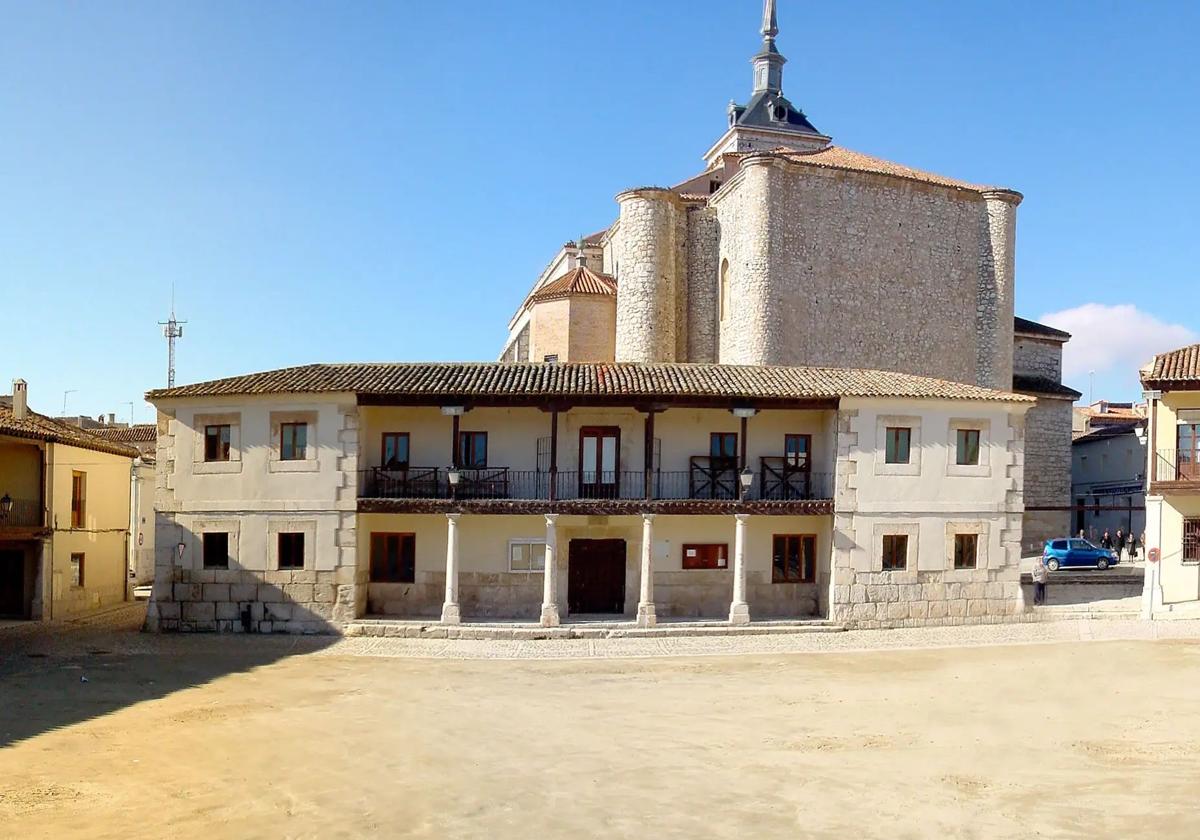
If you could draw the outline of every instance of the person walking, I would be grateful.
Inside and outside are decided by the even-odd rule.
[[[1128,553],[1130,562],[1135,561],[1137,557],[1139,544],[1136,536],[1131,532],[1128,536]]]
[[[1116,555],[1118,563],[1127,558],[1123,557],[1126,547],[1126,539],[1122,529],[1118,529],[1114,538],[1112,548]]]
[[[1044,604],[1045,600],[1046,584],[1048,577],[1048,570],[1045,564],[1044,556],[1040,556],[1036,558],[1031,574],[1034,588],[1034,606],[1039,606]]]
[[[1101,547],[1107,549],[1111,550],[1113,546],[1113,541],[1107,529],[1106,529],[1103,534],[1101,541]]]

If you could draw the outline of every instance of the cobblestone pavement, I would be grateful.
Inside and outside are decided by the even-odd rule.
[[[97,655],[181,655],[234,649],[274,656],[305,654],[432,659],[556,660],[564,659],[791,654],[1060,643],[1084,641],[1113,641],[1200,638],[1200,620],[1143,622],[1135,619],[1091,619],[974,626],[737,636],[537,640],[465,640],[314,636],[233,636],[140,633],[145,604],[133,604],[85,619],[47,624],[30,623],[0,627],[0,675],[15,662],[29,657]]]

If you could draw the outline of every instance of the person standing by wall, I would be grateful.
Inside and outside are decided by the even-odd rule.
[[[1118,562],[1122,562],[1127,561],[1127,557],[1123,556],[1126,549],[1126,538],[1123,530],[1118,529],[1114,538],[1112,548],[1116,554]]]
[[[1106,528],[1101,539],[1101,547],[1110,550],[1113,548],[1113,539]]]
[[[1033,581],[1034,593],[1034,606],[1039,606],[1044,604],[1045,600],[1046,584],[1049,572],[1045,564],[1045,560],[1044,556],[1038,556],[1035,560],[1031,575]]]

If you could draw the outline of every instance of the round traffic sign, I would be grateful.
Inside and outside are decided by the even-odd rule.
[[[1161,554],[1160,549],[1156,547],[1157,548],[1151,548],[1148,554],[1148,558],[1150,562],[1155,563],[1159,562]]]

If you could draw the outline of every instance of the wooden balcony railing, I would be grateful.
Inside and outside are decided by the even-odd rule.
[[[501,467],[472,470],[462,468],[457,486],[451,486],[447,468],[374,468],[360,472],[360,497],[367,499],[455,500],[502,500],[583,501],[590,500],[735,501],[739,499],[740,480],[736,464],[714,463],[707,457],[696,457],[686,471],[651,471],[648,482],[646,471],[558,471],[554,474],[544,471],[519,471]],[[763,459],[763,468],[742,498],[748,501],[803,501],[831,499],[832,476],[828,474],[800,473],[780,468],[780,459]]]
[[[1156,454],[1156,467],[1153,480],[1159,482],[1200,482],[1200,452],[1189,450],[1158,450]]]
[[[9,498],[12,509],[6,512],[3,505],[0,505],[0,529],[8,528],[36,528],[44,525],[44,509],[42,504],[39,500],[17,499]]]

